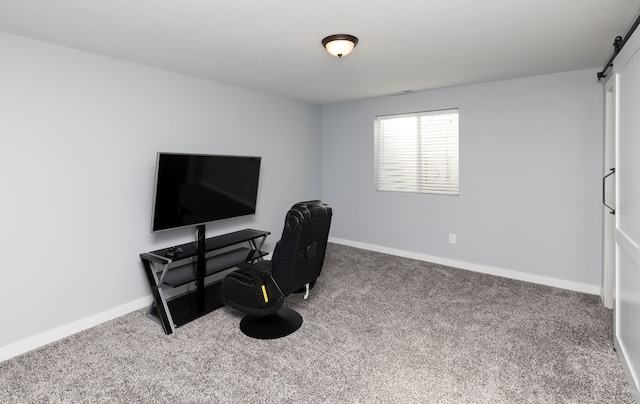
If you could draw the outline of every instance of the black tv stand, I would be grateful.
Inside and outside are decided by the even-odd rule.
[[[216,279],[216,275],[243,262],[251,262],[262,259],[266,254],[261,249],[270,232],[247,229],[210,238],[204,238],[204,226],[198,226],[196,243],[189,243],[140,254],[141,259],[151,288],[154,301],[149,308],[147,315],[162,325],[166,334],[174,333],[177,328],[222,306],[220,291],[221,279]],[[195,289],[190,285],[195,282]]]

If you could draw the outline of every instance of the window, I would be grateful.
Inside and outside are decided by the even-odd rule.
[[[459,195],[458,109],[436,111],[377,117],[375,121],[376,163],[376,186],[379,191],[411,192]]]

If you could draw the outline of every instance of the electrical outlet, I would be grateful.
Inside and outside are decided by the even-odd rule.
[[[456,244],[456,234],[449,234],[449,243],[452,244]]]

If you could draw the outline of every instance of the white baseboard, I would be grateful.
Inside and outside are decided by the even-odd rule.
[[[518,280],[539,284],[570,290],[589,294],[600,295],[600,287],[595,285],[591,285],[548,277],[531,274],[505,269],[444,258],[370,244],[330,237],[329,242],[350,246],[363,249],[407,258],[439,264],[462,269]]]
[[[46,345],[79,332],[85,330],[121,316],[148,306],[152,303],[152,299],[151,295],[116,307],[74,322],[51,330],[43,333],[0,348],[0,362],[4,361],[32,350]]]

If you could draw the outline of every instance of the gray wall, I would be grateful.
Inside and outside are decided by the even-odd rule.
[[[434,90],[326,106],[322,110],[322,196],[335,207],[332,237],[346,241],[449,260],[530,275],[524,279],[558,279],[596,290],[600,286],[601,235],[602,87],[596,80],[596,70],[581,71]],[[460,196],[388,193],[376,192],[374,186],[374,149],[373,122],[376,115],[443,109],[460,108]],[[457,234],[457,245],[448,244],[449,233]]]
[[[208,236],[249,226],[272,231],[267,250],[277,241],[287,207],[295,201],[321,197],[335,207],[331,236],[335,238],[598,286],[600,261],[600,187],[602,108],[601,88],[592,70],[454,88],[320,107],[155,69],[11,35],[0,33],[0,111],[0,190],[0,241],[3,253],[3,291],[0,295],[0,360],[23,348],[27,349],[139,306],[150,297],[138,253],[193,240],[192,232],[186,229],[153,235],[149,233],[154,164],[157,151],[260,155],[263,159],[257,215],[207,225]],[[373,120],[376,115],[456,107],[460,109],[461,135],[461,193],[459,197],[374,192],[373,179]],[[457,233],[458,245],[448,245],[448,233]]]
[[[271,250],[281,231],[286,210],[296,201],[320,197],[320,107],[172,73],[11,35],[0,33],[0,112],[0,190],[0,242],[3,254],[0,305],[0,348],[31,337],[45,343],[68,330],[55,331],[73,324],[68,332],[118,313],[117,307],[134,308],[151,295],[139,258],[139,253],[194,240],[193,231],[186,229],[153,235],[149,234],[155,158],[158,151],[253,155],[263,156],[256,216],[208,224],[207,236],[247,227],[273,231],[266,249]]]

